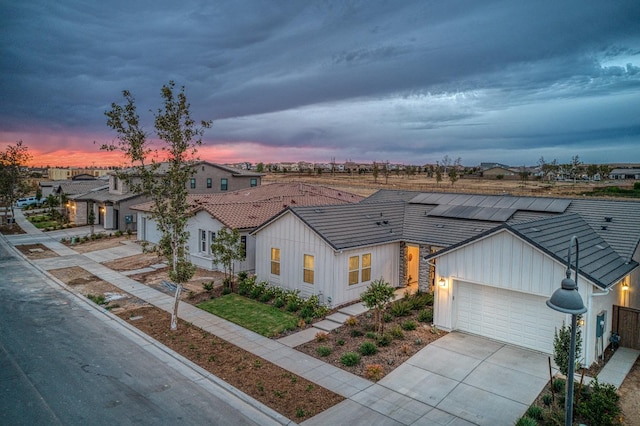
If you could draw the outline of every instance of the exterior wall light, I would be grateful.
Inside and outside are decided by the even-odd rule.
[[[442,288],[446,288],[447,286],[447,282],[445,278],[441,277],[438,281],[439,286]]]
[[[628,291],[629,289],[629,287],[627,283],[624,283],[622,286],[622,291]]]

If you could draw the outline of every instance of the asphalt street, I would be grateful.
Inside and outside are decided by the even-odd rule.
[[[276,424],[273,419],[197,373],[122,325],[60,287],[23,259],[17,257],[0,237],[0,425],[62,425],[193,424]]]

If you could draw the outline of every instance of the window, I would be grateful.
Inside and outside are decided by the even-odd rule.
[[[200,251],[205,253],[208,251],[207,248],[207,232],[204,230],[200,230],[199,235],[200,233]]]
[[[362,282],[366,282],[371,280],[371,253],[362,255],[362,265],[361,280]]]
[[[227,191],[228,187],[228,179],[226,178],[222,178],[221,181],[221,188],[220,186],[221,191]]]
[[[211,187],[212,189],[212,180],[211,178],[207,178],[206,181],[206,187],[210,189]]]
[[[241,254],[246,260],[246,246],[247,238],[246,236],[242,236],[240,237],[241,247]]]
[[[215,232],[209,231],[209,240],[208,253],[211,254],[212,254],[211,245],[214,243],[215,239]]]
[[[252,187],[256,187],[257,185],[257,179],[255,178],[251,178],[250,181],[250,186]]]
[[[314,256],[305,254],[304,257],[303,282],[311,284],[314,284]]]
[[[359,283],[359,256],[353,256],[349,257],[349,274],[348,283],[349,285],[353,285]]]
[[[271,274],[276,275],[280,275],[280,249],[276,248],[271,248]]]
[[[113,178],[113,188],[114,190],[118,190],[118,179],[115,175]]]
[[[363,254],[360,259],[360,256],[353,256],[349,257],[349,267],[348,284],[353,285],[357,284],[361,282],[366,282],[371,280],[371,253],[367,254]]]
[[[191,178],[190,181],[190,187],[191,189],[195,189],[196,187],[196,180],[195,178]]]

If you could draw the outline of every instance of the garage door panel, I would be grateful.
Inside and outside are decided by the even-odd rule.
[[[513,344],[549,353],[553,351],[553,338],[556,327],[560,327],[565,315],[555,312],[546,306],[546,298],[498,288],[456,281],[456,296],[454,300],[456,312],[456,320],[454,328]]]

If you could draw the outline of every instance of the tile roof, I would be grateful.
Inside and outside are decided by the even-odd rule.
[[[193,208],[192,212],[204,210],[230,228],[245,229],[252,229],[279,213],[290,206],[323,206],[348,203],[358,203],[363,197],[343,191],[321,186],[298,183],[276,183],[230,192],[210,194],[192,194],[188,196],[188,201]],[[145,211],[150,211],[153,205],[152,201],[132,206],[132,210]]]

